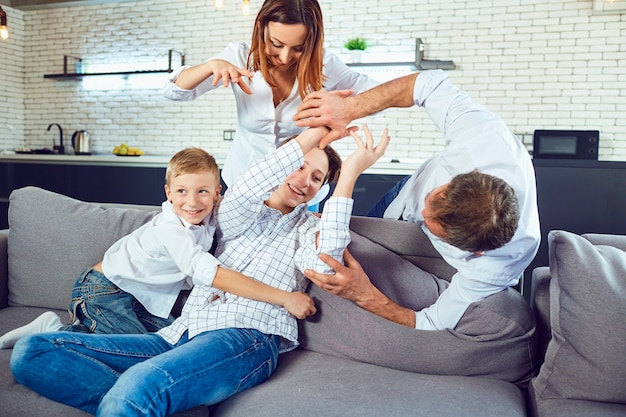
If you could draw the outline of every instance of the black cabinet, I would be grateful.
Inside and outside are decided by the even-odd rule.
[[[0,229],[7,228],[8,198],[12,190],[28,186],[35,186],[66,195],[83,201],[159,205],[165,200],[164,186],[165,182],[165,167],[154,167],[60,163],[43,163],[31,161],[0,160]],[[353,215],[365,215],[376,202],[405,175],[364,174],[358,179],[354,189],[354,204]]]
[[[532,270],[539,266],[549,266],[549,251],[547,237],[550,230],[563,230],[578,234],[593,233],[626,235],[626,162],[534,159],[537,188],[537,193],[541,232],[541,242],[537,255],[525,272],[524,294],[529,296],[530,292]]]
[[[0,225],[0,229],[8,228],[8,199],[12,190],[28,186],[35,186],[66,195],[83,201],[159,205],[165,200],[164,184],[165,180],[165,167],[120,166],[110,165],[90,165],[24,162],[8,161],[0,161]]]
[[[160,205],[165,199],[164,185],[165,181],[165,168],[143,167],[82,166],[71,166],[71,175],[69,179],[69,189],[67,194],[75,198],[86,201]]]

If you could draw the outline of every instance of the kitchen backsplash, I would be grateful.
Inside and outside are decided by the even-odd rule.
[[[224,131],[235,129],[235,102],[229,89],[216,90],[190,103],[171,102],[160,95],[166,74],[122,77],[90,77],[68,81],[44,79],[43,75],[63,72],[63,55],[82,57],[86,72],[131,69],[166,69],[168,49],[184,51],[187,64],[197,64],[215,54],[233,40],[249,41],[255,14],[263,1],[251,0],[251,15],[242,16],[239,0],[226,0],[224,10],[214,10],[213,1],[144,0],[139,1],[22,11],[6,6],[12,36],[0,44],[0,150],[23,146],[36,147],[51,146],[58,136],[57,130],[45,131],[49,123],[58,123],[64,128],[66,146],[74,130],[88,129],[96,152],[107,153],[122,141],[142,148],[149,154],[169,155],[186,146],[200,146],[220,155],[227,152],[231,142],[224,140]],[[365,36],[371,45],[363,58],[364,62],[406,62],[414,59],[415,38],[420,37],[426,43],[425,58],[454,61],[457,69],[448,71],[453,82],[501,116],[530,148],[534,129],[600,129],[600,160],[626,160],[626,80],[624,35],[626,31],[625,15],[593,14],[591,1],[568,0],[558,2],[506,0],[496,2],[470,1],[455,2],[400,0],[320,1],[324,14],[326,47],[350,63],[350,54],[341,46],[349,36]],[[388,159],[422,160],[443,148],[441,136],[421,109],[390,109],[364,120],[376,134],[389,127],[392,140],[387,153]],[[382,81],[410,70],[400,67],[378,68],[361,68]],[[350,139],[336,145],[344,156],[352,148]]]

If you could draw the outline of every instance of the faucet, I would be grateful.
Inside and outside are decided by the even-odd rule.
[[[63,136],[63,132],[62,128],[59,124],[55,123],[53,123],[48,126],[47,131],[48,129],[49,132],[52,127],[53,126],[57,126],[59,130],[59,145],[54,145],[54,140],[53,143],[53,149],[58,151],[59,154],[64,154]]]

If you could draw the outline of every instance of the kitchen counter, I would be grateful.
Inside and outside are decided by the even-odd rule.
[[[23,163],[74,165],[112,166],[127,167],[148,167],[165,168],[171,156],[162,155],[118,156],[111,154],[77,155],[33,154],[11,154],[5,153],[0,155],[0,161]],[[409,175],[413,173],[422,161],[392,162],[388,160],[378,162],[364,172],[367,174],[402,175]],[[226,155],[215,155],[216,160],[221,167]]]
[[[13,162],[24,163],[75,165],[90,165],[113,166],[153,167],[166,167],[170,157],[168,156],[152,156],[148,155],[138,156],[118,156],[111,154],[79,155],[34,154],[0,154],[0,160]]]

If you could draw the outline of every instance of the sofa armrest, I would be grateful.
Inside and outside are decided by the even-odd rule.
[[[8,307],[8,240],[9,230],[5,229],[0,231],[0,309]]]
[[[532,273],[531,292],[531,306],[535,315],[537,325],[538,339],[538,357],[543,358],[549,342],[551,338],[550,317],[550,295],[549,291],[551,275],[549,266],[535,268]]]

